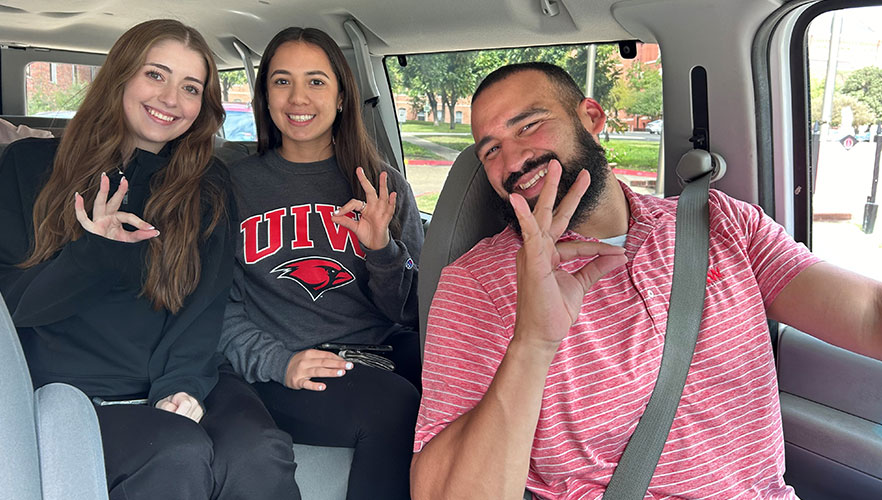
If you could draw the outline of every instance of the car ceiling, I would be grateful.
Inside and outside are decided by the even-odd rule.
[[[206,36],[217,56],[220,68],[242,67],[241,60],[232,43],[237,40],[259,55],[273,34],[288,26],[311,26],[326,30],[344,48],[350,45],[342,24],[348,19],[355,19],[361,26],[373,55],[383,55],[517,46],[623,40],[634,38],[612,18],[611,5],[617,0],[545,0],[557,4],[560,13],[553,17],[542,14],[542,0],[338,0],[333,2],[309,0],[77,0],[0,0],[0,44],[99,53],[105,53],[116,39],[128,28],[147,19],[171,17],[193,26]]]

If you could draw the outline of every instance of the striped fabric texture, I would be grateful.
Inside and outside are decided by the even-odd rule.
[[[784,448],[775,370],[764,309],[793,277],[818,260],[758,208],[710,190],[710,255],[705,304],[696,350],[676,417],[646,498],[794,499],[794,491],[783,482]],[[561,345],[548,374],[533,448],[527,487],[542,499],[599,499],[653,390],[662,354],[673,267],[676,199],[665,200],[635,194],[624,186],[632,216],[625,246],[628,263],[601,279],[585,296],[580,316]],[[444,270],[429,315],[423,378],[424,390],[413,450],[417,452],[455,418],[473,408],[485,393],[513,335],[516,306],[515,256],[522,240],[509,228],[482,242]],[[581,259],[562,264],[572,272],[588,261]],[[586,239],[569,231],[561,240]]]

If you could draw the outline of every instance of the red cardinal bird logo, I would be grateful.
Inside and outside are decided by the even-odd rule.
[[[271,272],[281,272],[277,279],[287,278],[298,283],[316,300],[325,292],[332,289],[341,287],[356,280],[353,274],[338,262],[332,259],[311,257],[306,257],[286,262],[274,268]]]

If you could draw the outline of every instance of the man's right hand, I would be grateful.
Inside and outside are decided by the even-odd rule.
[[[554,205],[562,168],[558,160],[551,160],[542,190],[532,211],[524,198],[518,194],[511,194],[509,199],[520,224],[524,243],[517,255],[517,310],[514,340],[536,343],[553,354],[578,317],[585,293],[607,273],[627,262],[623,248],[602,243],[578,241],[558,242],[591,181],[588,171],[582,171],[556,209]],[[572,274],[560,268],[560,263],[574,259],[596,257]]]
[[[292,356],[287,366],[285,378],[285,386],[294,390],[304,389],[316,391],[322,391],[326,389],[326,384],[312,381],[312,377],[342,377],[349,370],[353,368],[353,364],[345,360],[336,354],[315,349],[308,349],[299,352]]]

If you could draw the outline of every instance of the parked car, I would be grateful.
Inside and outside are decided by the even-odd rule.
[[[650,122],[646,124],[645,129],[647,131],[651,134],[661,134],[663,127],[663,119],[659,119]]]
[[[224,110],[226,111],[226,117],[222,129],[222,136],[229,141],[257,141],[256,129],[252,107],[248,104],[236,103],[223,103]]]

